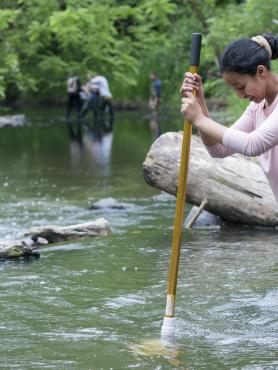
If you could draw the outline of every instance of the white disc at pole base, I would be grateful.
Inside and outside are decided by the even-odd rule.
[[[168,317],[164,317],[163,324],[161,330],[161,336],[165,337],[166,336],[170,336],[174,335],[176,326],[176,322],[175,318]]]

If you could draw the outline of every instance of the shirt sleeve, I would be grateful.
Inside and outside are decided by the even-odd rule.
[[[260,126],[256,129],[249,133],[243,132],[239,132],[233,128],[230,128],[225,131],[222,140],[223,145],[229,149],[235,152],[240,153],[246,156],[257,156],[262,154],[269,150],[273,147],[278,144],[278,109],[275,109]]]
[[[244,133],[249,133],[254,129],[255,113],[254,109],[254,105],[251,103],[247,108],[240,118],[230,127],[232,128],[227,129],[224,134],[225,135],[227,131],[231,130],[236,131],[237,135],[240,131]],[[235,146],[227,146],[222,139],[222,144],[218,143],[212,146],[206,146],[206,148],[211,157],[222,158],[232,155],[238,152],[234,147]]]

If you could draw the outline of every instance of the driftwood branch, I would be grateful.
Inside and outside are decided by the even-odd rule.
[[[205,198],[200,205],[192,217],[187,222],[185,226],[187,228],[192,228],[192,227],[202,212],[204,208],[208,202],[206,198]]]
[[[8,243],[0,242],[0,259],[14,259],[39,257],[38,248],[47,244],[92,237],[99,236],[110,235],[112,232],[108,221],[103,218],[101,218],[94,221],[68,226],[63,226],[49,225],[42,227],[33,228],[25,232],[25,237],[29,237],[20,241],[16,241]]]
[[[186,199],[188,203],[199,205],[205,197],[208,201],[205,207],[206,210],[219,216],[225,221],[248,225],[270,227],[276,227],[278,223],[278,209],[273,195],[269,185],[258,163],[252,158],[247,158],[237,154],[227,158],[221,159],[211,158],[198,137],[192,137],[187,190]],[[169,132],[159,137],[152,145],[143,164],[143,170],[145,181],[155,187],[176,196],[177,189],[182,137],[182,132]]]
[[[46,239],[48,243],[55,243],[63,241],[72,240],[96,236],[105,235],[110,235],[112,232],[108,222],[103,218],[96,220],[96,221],[73,225],[63,227],[63,226],[50,225],[42,227],[33,228],[26,232],[24,236],[30,236],[35,243],[40,238]]]

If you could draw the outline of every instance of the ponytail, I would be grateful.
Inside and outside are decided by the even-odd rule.
[[[237,72],[235,73],[254,75],[256,74],[258,65],[264,65],[270,71],[270,52],[269,48],[270,46],[271,52],[271,60],[278,59],[278,37],[267,33],[261,35],[269,45],[266,49],[262,44],[255,41],[256,37],[252,39],[245,38],[234,41],[229,44],[225,49],[221,58],[220,63],[220,72]]]
[[[272,55],[271,60],[273,60],[278,59],[278,36],[274,36],[274,35],[267,33],[266,33],[262,35],[267,41],[272,51]]]

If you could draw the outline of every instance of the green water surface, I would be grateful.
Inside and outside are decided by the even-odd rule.
[[[175,198],[150,187],[144,181],[142,174],[142,163],[155,135],[152,124],[140,112],[118,113],[113,133],[105,134],[100,140],[87,130],[83,134],[82,142],[70,139],[60,110],[49,109],[26,111],[29,123],[26,127],[0,130],[0,239],[6,241],[20,238],[27,228],[48,224],[67,225],[106,217],[113,230],[114,235],[42,247],[40,259],[29,262],[0,262],[0,369],[55,369],[59,370],[88,369],[242,369],[246,370],[278,369],[278,293],[277,282],[278,270],[277,231],[230,228],[194,230],[185,233],[182,243],[176,306],[177,331],[172,341],[160,343],[162,350],[151,351],[151,343],[160,339],[160,331],[164,314],[175,202]],[[102,209],[94,211],[88,209],[89,203],[109,197],[128,204],[126,209]],[[162,121],[162,131],[171,130],[171,119]],[[150,350],[144,353],[144,345]]]

